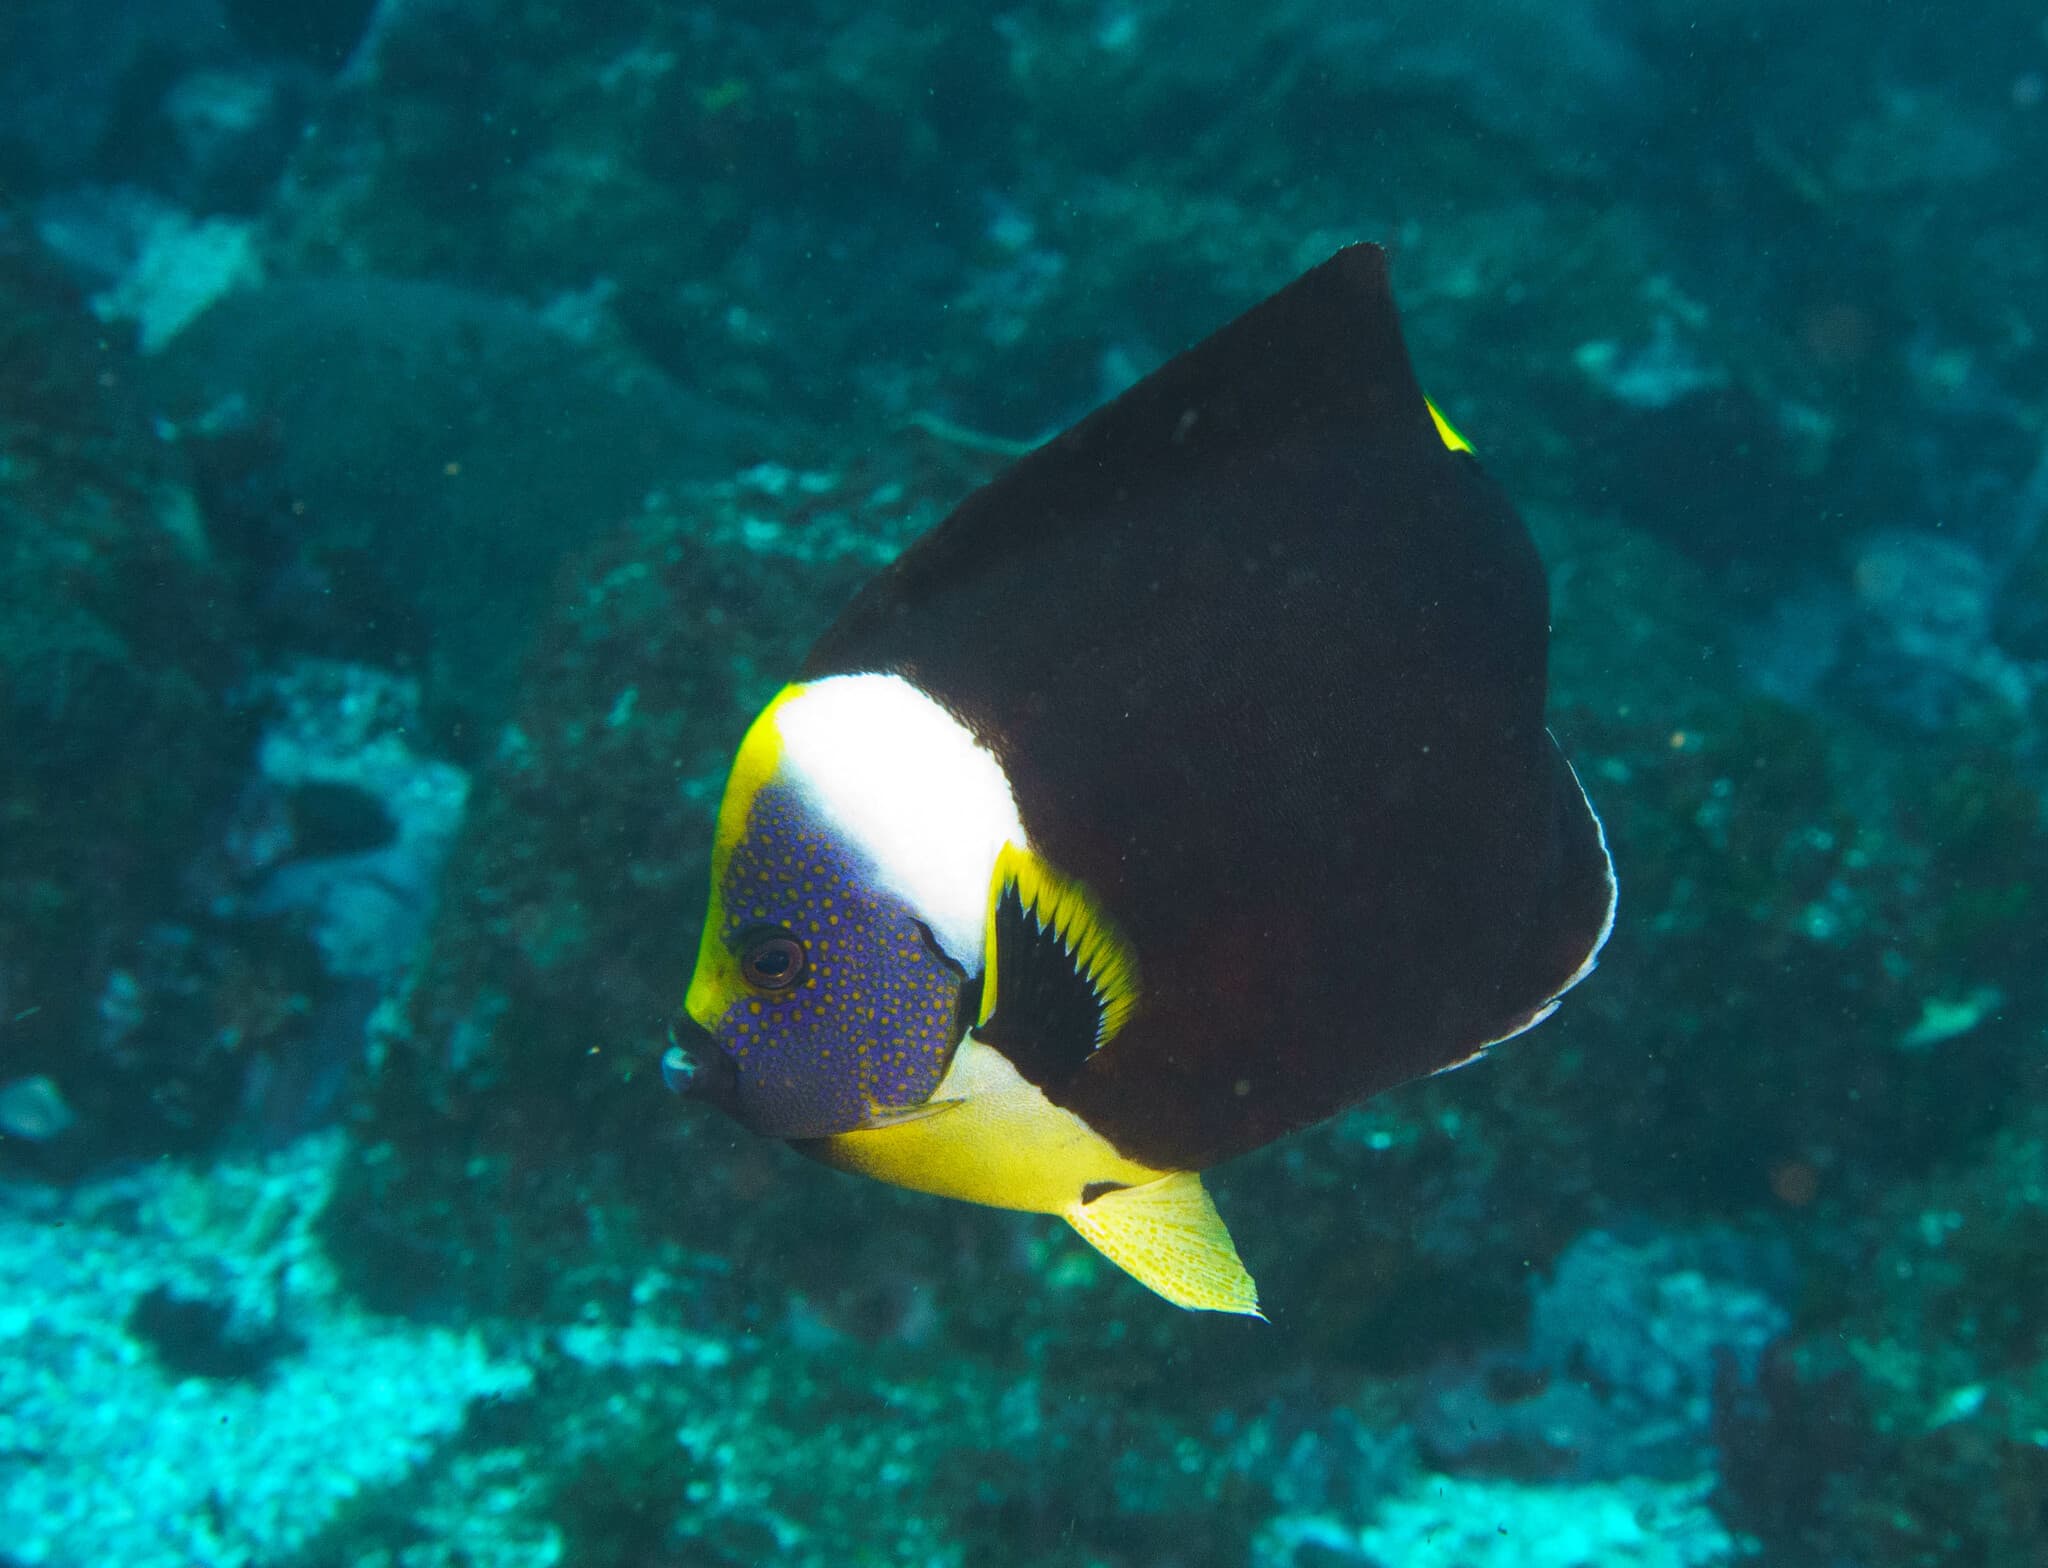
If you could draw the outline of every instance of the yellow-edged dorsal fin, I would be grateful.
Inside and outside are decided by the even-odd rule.
[[[1084,1239],[1135,1279],[1174,1304],[1190,1309],[1226,1312],[1260,1317],[1256,1285],[1242,1263],[1230,1234],[1197,1173],[1179,1171],[1143,1185],[1113,1189],[1068,1207],[1063,1215]]]

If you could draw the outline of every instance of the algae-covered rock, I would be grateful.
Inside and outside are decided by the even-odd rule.
[[[478,1333],[376,1318],[342,1296],[312,1230],[332,1184],[340,1139],[330,1132],[264,1158],[243,1156],[206,1169],[167,1159],[56,1191],[30,1183],[0,1182],[0,1470],[0,1520],[12,1562],[63,1565],[121,1562],[136,1568],[185,1568],[197,1562],[290,1562],[358,1492],[398,1484],[458,1434],[470,1405],[520,1397],[533,1378],[513,1347],[488,1345]]]
[[[94,321],[16,220],[0,212],[0,719],[7,740],[0,748],[0,1085],[44,1075],[76,1119],[63,1139],[0,1139],[0,1161],[188,1139],[217,1124],[230,1067],[204,1039],[175,1038],[142,1008],[143,977],[176,939],[151,929],[177,908],[179,877],[237,765],[239,729],[221,695],[236,666],[235,568],[217,558],[177,455],[158,438],[136,394],[132,357]]]
[[[1780,1348],[1758,1394],[1731,1407],[1724,1429],[1730,1511],[1789,1549],[1873,1563],[2028,1568],[2048,1553],[2048,1155],[2048,1107],[2029,1093],[1997,1136],[1922,1181],[1900,1184],[1866,1220],[1831,1246],[1805,1330]]]
[[[401,1252],[359,1251],[371,1270],[420,1248],[444,1255],[444,1288],[481,1290],[493,1306],[538,1305],[559,1284],[556,1266],[529,1239],[580,1214],[585,1203],[628,1210],[654,1192],[694,1192],[693,1204],[715,1207],[715,1190],[763,1166],[758,1153],[729,1160],[730,1133],[679,1114],[650,1069],[687,979],[705,890],[710,826],[736,739],[839,604],[931,511],[904,491],[845,475],[760,467],[722,485],[677,487],[569,562],[530,659],[518,700],[491,746],[400,1033],[386,1042],[365,1114],[367,1136],[389,1147],[357,1172],[361,1187],[337,1212]],[[466,1168],[486,1162],[502,1195],[479,1206]],[[374,1288],[406,1291],[395,1277]]]
[[[0,24],[0,183],[28,193],[106,171],[107,153],[124,114],[132,114],[136,99],[174,73],[174,63],[191,64],[222,52],[224,14],[218,0],[123,0],[88,8],[59,0],[14,0]]]
[[[176,338],[154,367],[153,383],[166,406],[208,451],[216,484],[261,490],[248,522],[253,547],[276,558],[269,602],[295,577],[365,584],[337,605],[319,594],[321,625],[304,612],[280,629],[302,645],[315,638],[356,657],[410,655],[429,670],[437,700],[496,714],[559,559],[608,527],[660,479],[727,469],[752,436],[748,427],[634,358],[509,299],[442,284],[359,275],[289,281],[230,294]],[[353,611],[360,625],[332,625]]]

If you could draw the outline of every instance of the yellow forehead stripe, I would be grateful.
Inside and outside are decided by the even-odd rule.
[[[1425,402],[1437,432],[1447,449],[1454,451],[1472,452],[1472,448],[1467,440],[1446,418],[1433,402],[1426,398]]]
[[[990,886],[984,929],[984,973],[979,1025],[985,1025],[995,1013],[1000,987],[996,910],[1003,893],[1014,885],[1021,903],[1043,931],[1052,931],[1095,992],[1101,1011],[1094,1045],[1100,1050],[1122,1027],[1138,996],[1137,966],[1131,951],[1084,887],[1056,873],[1031,851],[1011,842],[999,851]]]
[[[780,709],[805,691],[801,683],[784,686],[753,721],[738,750],[723,795],[712,847],[708,906],[696,968],[685,1001],[686,1011],[700,1026],[711,1029],[733,1003],[748,994],[736,960],[724,941],[726,914],[722,894],[734,850],[743,839],[756,797],[776,776],[782,767],[783,749],[777,716]]]

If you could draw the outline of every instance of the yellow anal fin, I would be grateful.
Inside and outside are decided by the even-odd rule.
[[[1196,1172],[1177,1172],[1139,1186],[1117,1188],[1068,1207],[1063,1215],[1084,1239],[1139,1282],[1175,1304],[1188,1309],[1227,1312],[1261,1317],[1255,1283],[1245,1268],[1222,1218]]]

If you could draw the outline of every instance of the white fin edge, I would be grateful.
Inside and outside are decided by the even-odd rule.
[[[1582,963],[1564,982],[1553,996],[1521,1023],[1501,1036],[1482,1043],[1466,1056],[1433,1071],[1428,1076],[1438,1076],[1471,1065],[1497,1046],[1530,1031],[1550,1017],[1561,1005],[1564,996],[1592,973],[1614,929],[1618,905],[1618,883],[1603,823],[1569,759],[1563,759],[1594,824],[1605,869],[1607,905],[1602,925]]]

